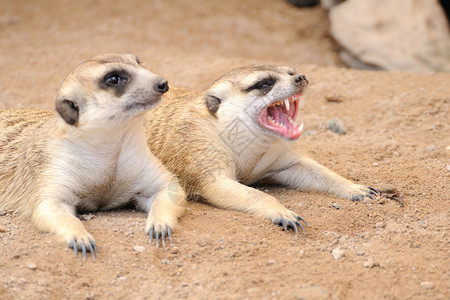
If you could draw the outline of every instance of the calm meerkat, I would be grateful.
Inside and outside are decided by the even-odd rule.
[[[302,223],[307,224],[300,216],[284,207],[272,196],[248,186],[264,179],[290,188],[312,190],[331,193],[352,200],[361,200],[365,196],[372,197],[379,192],[372,188],[354,183],[340,176],[311,159],[295,151],[290,142],[299,138],[304,125],[296,123],[299,107],[299,99],[308,83],[304,75],[296,74],[291,68],[283,66],[257,65],[233,70],[216,81],[206,91],[198,92],[177,89],[165,95],[163,103],[146,120],[146,127],[149,145],[153,153],[173,172],[177,175],[190,196],[200,196],[215,206],[247,212],[269,220],[285,229],[292,228],[297,233],[299,227],[304,230]]]
[[[91,253],[93,259],[98,251],[94,239],[76,216],[76,212],[86,212],[116,208],[130,202],[148,213],[145,229],[151,239],[155,236],[158,246],[160,237],[164,244],[166,236],[170,239],[178,218],[184,212],[185,196],[177,180],[148,149],[143,125],[146,112],[160,103],[161,97],[168,89],[166,80],[141,67],[135,55],[122,55],[108,54],[95,57],[79,65],[65,78],[55,102],[56,112],[37,110],[13,109],[0,112],[0,210],[11,210],[31,218],[38,229],[55,234],[74,249],[75,257],[80,250],[85,260],[87,250]]]

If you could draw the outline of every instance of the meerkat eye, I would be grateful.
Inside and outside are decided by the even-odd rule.
[[[295,74],[295,72],[291,70],[287,72],[289,74],[287,75],[294,76]]]
[[[244,91],[249,92],[256,89],[262,91],[266,93],[270,91],[275,84],[277,80],[276,78],[272,77],[267,77],[257,82],[249,87]]]
[[[111,73],[107,75],[106,75],[104,79],[104,82],[109,86],[113,86],[118,84],[122,82],[123,78],[119,75],[116,73]]]

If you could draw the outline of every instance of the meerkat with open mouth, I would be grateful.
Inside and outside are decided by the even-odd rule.
[[[56,112],[40,110],[13,109],[0,112],[0,210],[13,211],[30,218],[40,230],[53,233],[73,248],[75,257],[80,250],[84,260],[88,251],[93,258],[98,251],[94,239],[76,216],[76,212],[87,212],[117,208],[131,202],[148,213],[145,229],[151,239],[156,238],[158,246],[160,240],[171,239],[178,218],[184,212],[185,195],[177,180],[148,149],[143,126],[146,112],[159,104],[161,97],[168,89],[167,81],[141,67],[135,55],[121,55],[109,54],[95,57],[77,66],[65,79],[56,100]]]
[[[285,229],[291,228],[297,232],[299,227],[303,230],[306,223],[300,216],[284,207],[272,196],[248,186],[262,180],[267,180],[294,189],[327,192],[351,200],[362,200],[364,196],[372,197],[379,192],[372,188],[357,184],[347,180],[311,159],[295,151],[290,142],[299,139],[304,125],[296,122],[299,109],[299,100],[309,82],[304,75],[296,74],[291,68],[284,66],[258,65],[233,70],[216,81],[204,93],[178,89],[173,90],[164,96],[164,103],[145,121],[149,145],[153,153],[162,160],[166,167],[177,175],[190,196],[200,196],[217,207],[247,212],[269,220]]]

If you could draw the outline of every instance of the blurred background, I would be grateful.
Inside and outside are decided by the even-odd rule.
[[[125,1],[109,0],[90,1],[48,0],[44,1],[18,0],[12,1],[0,0],[0,108],[28,105],[50,107],[64,77],[76,64],[97,54],[109,52],[131,52],[139,56],[147,68],[166,77],[172,86],[191,88],[205,88],[216,78],[232,68],[253,63],[278,63],[287,64],[302,72],[316,66],[346,66],[377,69],[388,69],[424,72],[448,70],[449,43],[448,22],[438,0],[373,0],[321,1],[251,0],[247,1],[237,0],[218,1],[206,0],[156,0],[152,1],[134,0]],[[414,59],[420,61],[417,67],[410,65]],[[438,61],[423,63],[434,56]],[[421,38],[410,38],[416,31]],[[389,58],[389,50],[395,55]],[[404,16],[397,20],[394,15]]]

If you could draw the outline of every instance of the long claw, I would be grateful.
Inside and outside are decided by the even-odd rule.
[[[298,229],[296,223],[292,222],[294,221],[290,221],[288,222],[290,227],[292,227],[296,234],[297,236],[298,232]]]
[[[307,233],[306,232],[303,225],[302,225],[297,219],[296,224],[302,229],[303,233]],[[306,222],[305,225],[307,225]]]
[[[95,241],[91,239],[89,239],[89,241],[92,246],[95,253],[98,254],[98,249]]]
[[[160,235],[159,231],[156,231],[155,235],[156,247],[159,248],[159,241]]]
[[[83,241],[81,243],[81,247],[83,259],[83,263],[86,259],[86,247]]]
[[[282,217],[280,221],[281,223],[281,224],[285,231],[286,229],[287,231],[287,223],[286,222]]]
[[[149,238],[149,242],[151,245],[153,238],[154,228],[153,226],[149,229],[148,234]]]
[[[166,246],[165,240],[165,236],[166,234],[164,229],[162,229],[161,233],[161,237],[162,247],[165,248]]]
[[[76,257],[78,253],[78,247],[77,240],[76,237],[73,241],[74,257]]]
[[[95,261],[95,255],[93,247],[91,243],[91,240],[88,244],[88,249],[91,254],[92,260],[93,261]]]
[[[172,243],[173,245],[172,236],[172,230],[170,226],[166,226],[167,230],[167,234],[171,245]]]
[[[378,190],[372,187],[368,187],[369,191],[370,189],[370,194],[379,195],[381,194]]]
[[[362,196],[360,195],[356,195],[352,197],[351,201],[357,201],[362,202],[363,200]]]
[[[303,217],[297,216],[297,220],[300,221],[302,221],[306,226],[307,228],[308,226],[308,225],[306,221],[304,220],[306,219],[301,218]],[[303,227],[302,228],[303,230]]]
[[[376,199],[373,194],[366,194],[365,196],[373,200],[375,200]]]

